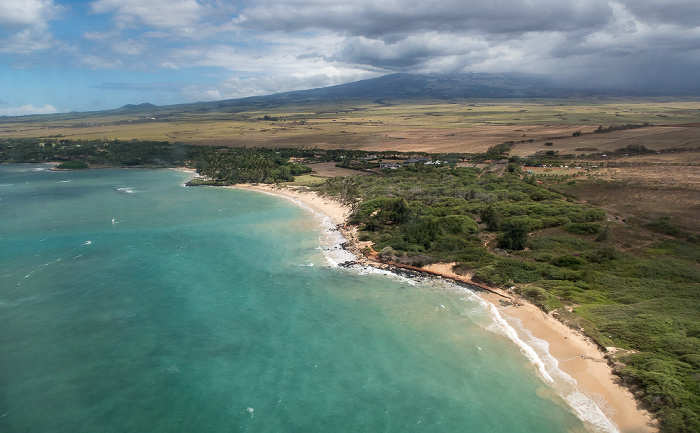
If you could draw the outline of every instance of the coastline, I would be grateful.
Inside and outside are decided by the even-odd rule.
[[[516,303],[502,303],[503,297],[497,294],[498,290],[492,292],[480,290],[477,294],[496,309],[502,318],[519,332],[529,335],[535,339],[546,343],[546,350],[554,361],[555,367],[577,382],[573,390],[579,392],[594,402],[602,413],[612,422],[620,433],[652,433],[658,431],[650,414],[639,407],[631,392],[619,384],[599,347],[583,334],[571,329],[551,316],[544,313],[534,305],[520,300]],[[367,259],[362,253],[363,244],[358,241],[355,228],[348,228],[345,224],[350,212],[348,207],[328,197],[321,197],[315,193],[294,188],[266,185],[237,184],[231,187],[267,193],[290,199],[329,219],[333,226],[337,227],[346,241],[344,248],[356,256],[356,262],[364,265],[377,266],[381,264]],[[432,274],[463,282],[465,278],[453,273],[449,264],[435,264],[424,269]]]

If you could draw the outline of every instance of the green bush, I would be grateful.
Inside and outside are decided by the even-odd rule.
[[[473,234],[477,232],[478,227],[475,221],[470,217],[462,215],[449,215],[438,219],[438,221],[442,232],[446,234],[459,235]]]
[[[546,312],[552,311],[563,306],[562,302],[554,296],[550,294],[545,290],[543,288],[530,286],[519,289],[519,294],[537,306],[542,310]]]
[[[527,243],[529,232],[539,227],[539,222],[533,218],[527,217],[509,217],[511,218],[504,219],[502,225],[502,233],[498,236],[499,247],[512,250],[520,250],[524,249]]]
[[[558,267],[564,267],[572,269],[578,269],[585,264],[585,261],[571,255],[567,255],[561,256],[556,259],[551,263]]]
[[[601,225],[594,223],[571,223],[566,226],[565,230],[571,233],[583,235],[592,234],[598,234],[601,229]]]
[[[665,234],[676,237],[680,236],[684,234],[683,230],[672,223],[670,221],[668,218],[661,218],[659,220],[645,224],[645,227],[657,232]]]
[[[609,246],[605,246],[603,247],[589,252],[585,254],[586,259],[591,262],[600,264],[608,261],[612,261],[616,260],[620,257],[620,253],[613,247]]]
[[[84,169],[88,168],[88,166],[85,162],[81,161],[66,161],[61,163],[56,167],[59,169],[71,170],[80,169]]]

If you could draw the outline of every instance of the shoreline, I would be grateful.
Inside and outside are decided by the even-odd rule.
[[[484,289],[474,284],[478,296],[495,307],[501,317],[515,328],[522,328],[516,332],[527,334],[547,344],[547,352],[555,361],[556,367],[576,382],[575,389],[594,402],[599,409],[617,428],[620,433],[653,433],[658,431],[650,414],[645,410],[638,407],[638,403],[628,389],[620,385],[600,348],[583,334],[572,329],[551,316],[544,313],[535,305],[519,299],[515,302],[502,303],[503,297],[498,290]],[[257,185],[239,184],[231,187],[262,192],[290,199],[309,208],[313,211],[329,218],[331,223],[339,230],[346,242],[343,247],[355,256],[358,264],[391,269],[391,266],[370,260],[361,252],[367,243],[358,242],[355,228],[347,228],[346,222],[351,210],[346,206],[330,198],[320,196],[313,192],[293,188],[262,184]],[[427,276],[447,279],[468,284],[469,281],[451,271],[451,264],[434,264],[416,272],[424,271]]]

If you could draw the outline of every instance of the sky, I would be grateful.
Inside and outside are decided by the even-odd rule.
[[[128,104],[151,103],[159,105],[228,99],[328,86],[400,72],[422,73],[511,72],[544,75],[566,85],[672,94],[700,94],[700,0],[384,0],[247,0],[0,0],[0,116],[111,109]]]

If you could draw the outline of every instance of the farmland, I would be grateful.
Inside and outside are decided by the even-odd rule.
[[[579,148],[596,148],[603,150],[616,146],[616,141],[635,140],[657,141],[666,134],[668,141],[698,147],[697,129],[686,126],[665,128],[669,125],[688,125],[700,123],[700,99],[677,100],[593,99],[571,100],[538,99],[526,100],[489,100],[447,101],[442,100],[372,101],[319,102],[294,104],[263,104],[259,106],[235,106],[197,111],[195,106],[150,107],[139,109],[122,109],[109,112],[63,114],[0,119],[0,138],[19,137],[58,137],[72,139],[158,140],[193,144],[238,147],[310,147],[355,149],[371,151],[382,150],[475,153],[507,140],[519,143],[513,154],[522,155],[543,150],[544,143],[556,139],[556,149],[560,151]],[[655,125],[643,130],[616,131],[610,134],[588,135],[601,125],[640,124]],[[579,137],[571,137],[576,130],[584,134]]]

